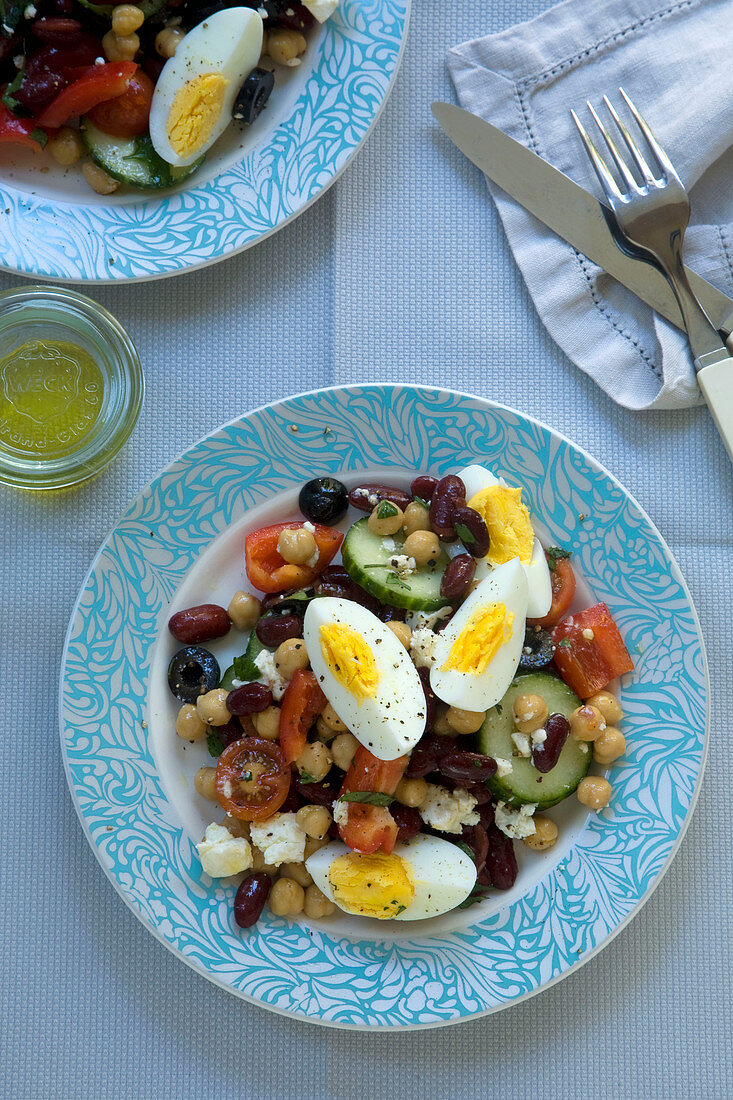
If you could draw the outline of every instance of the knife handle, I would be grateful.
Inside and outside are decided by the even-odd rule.
[[[697,380],[728,453],[733,462],[733,358],[725,358],[701,368],[697,374]]]

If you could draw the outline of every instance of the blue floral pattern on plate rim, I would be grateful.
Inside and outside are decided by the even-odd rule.
[[[61,675],[60,709],[62,749],[70,790],[85,833],[110,880],[134,913],[172,951],[201,974],[246,1000],[296,1018],[339,1027],[401,1029],[436,1026],[489,1013],[537,993],[583,964],[615,935],[646,901],[671,862],[689,821],[699,789],[707,747],[709,685],[703,642],[690,596],[670,551],[644,511],[597,461],[549,428],[506,407],[453,391],[376,383],[306,393],[259,409],[221,428],[180,456],[136,497],[98,553],[85,582],[69,626]],[[570,544],[595,597],[608,602],[637,664],[623,684],[629,739],[628,754],[611,769],[614,797],[610,808],[589,818],[577,842],[547,875],[521,897],[463,930],[387,943],[332,938],[326,924],[310,928],[267,914],[245,935],[232,924],[232,888],[201,885],[195,852],[164,796],[145,734],[146,671],[158,627],[171,598],[198,555],[249,507],[320,472],[354,471],[382,466],[449,472],[473,459],[524,485],[530,505],[559,544]]]
[[[411,0],[342,0],[336,13],[324,26],[313,67],[298,98],[287,117],[239,160],[205,183],[186,185],[161,197],[141,193],[138,201],[122,204],[69,204],[0,183],[2,269],[21,275],[65,281],[113,282],[159,278],[198,268],[245,250],[294,219],[336,180],[370,132],[388,98],[402,58],[408,26]]]

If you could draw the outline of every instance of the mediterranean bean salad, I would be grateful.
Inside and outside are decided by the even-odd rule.
[[[300,64],[314,25],[331,17],[339,0],[142,0],[137,3],[97,3],[85,0],[0,0],[0,143],[20,145],[39,151],[45,149],[63,168],[82,162],[82,176],[94,191],[107,196],[123,185],[144,189],[170,188],[200,167],[210,149],[231,123],[252,124],[266,106],[279,74]]]
[[[403,921],[433,917],[513,887],[518,871],[515,842],[542,853],[556,844],[559,829],[547,811],[570,796],[597,812],[612,800],[612,785],[599,772],[625,752],[621,707],[610,687],[634,665],[605,603],[571,612],[576,589],[570,548],[540,545],[521,488],[473,465],[445,477],[418,474],[408,489],[368,483],[350,490],[331,477],[316,477],[301,488],[299,517],[252,531],[244,540],[244,566],[250,589],[233,592],[228,608],[208,603],[175,612],[167,625],[179,647],[167,668],[169,688],[181,703],[174,732],[211,755],[195,776],[195,790],[226,814],[209,825],[197,848],[204,878],[240,877],[232,889],[234,921],[244,929],[256,923],[266,905],[279,917],[325,918],[338,909],[357,916]],[[242,632],[241,654],[223,671],[206,644],[232,631]]]

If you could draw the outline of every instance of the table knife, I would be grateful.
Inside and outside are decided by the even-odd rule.
[[[683,325],[677,303],[666,279],[659,271],[622,250],[609,225],[607,207],[566,175],[494,126],[477,116],[454,105],[437,102],[432,105],[433,114],[451,141],[494,182],[549,228],[615,278],[661,315],[681,329]],[[687,267],[687,273],[693,289],[711,320],[733,353],[733,300]]]

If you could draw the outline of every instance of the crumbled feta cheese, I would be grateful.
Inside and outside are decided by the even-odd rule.
[[[288,59],[285,63],[287,67],[296,67],[300,66],[302,62],[301,58],[296,57]]]
[[[24,55],[20,54],[13,57],[13,61],[15,68],[19,70],[22,69],[25,61]]]
[[[416,629],[425,628],[434,629],[439,620],[446,617],[452,613],[454,609],[447,605],[430,614],[422,612],[417,613],[414,620],[414,625]]]
[[[498,757],[494,757],[497,767],[496,775],[500,778],[504,777],[512,773],[513,769],[513,765],[511,759]]]
[[[404,554],[397,554],[390,557],[389,562],[390,567],[397,575],[401,579],[406,578],[416,571],[417,566],[414,558]]]
[[[500,801],[496,804],[495,817],[495,825],[506,835],[515,839],[520,839],[535,834],[536,828],[533,818],[534,813],[537,808],[537,804],[524,805],[516,810],[507,807],[504,802]]]
[[[321,23],[325,22],[335,11],[338,6],[338,0],[303,0],[304,5],[317,20]]]
[[[581,742],[578,746],[580,751],[584,754],[588,754],[589,750],[589,747],[587,743]]]
[[[303,524],[303,529],[310,532],[311,534],[315,534],[316,529],[314,525],[311,521],[305,521]]]
[[[516,731],[511,734],[511,738],[517,750],[522,757],[529,758],[531,755],[531,748],[529,734]]]
[[[320,551],[317,547],[316,549],[309,559],[307,560],[306,565],[311,568],[315,568],[318,563],[320,555]]]
[[[479,823],[480,815],[473,811],[478,801],[464,789],[458,788],[452,792],[442,786],[429,784],[427,794],[419,809],[425,823],[438,831],[450,833],[460,833],[463,825],[474,825]]]
[[[250,825],[250,834],[252,842],[263,854],[266,864],[273,866],[278,866],[286,862],[301,863],[304,858],[306,834],[297,822],[295,813],[278,813],[262,823],[254,822]]]
[[[332,811],[333,821],[338,825],[345,825],[348,817],[348,802],[338,799],[334,802]]]
[[[544,744],[547,739],[547,733],[545,728],[541,727],[532,732],[530,736],[532,749],[534,749]]]
[[[378,495],[365,488],[361,487],[353,490],[353,495],[356,497],[362,497],[369,503],[372,508],[376,506],[379,501]]]
[[[594,641],[594,631],[590,628],[586,628],[582,630],[582,635],[585,640],[590,641]]]
[[[37,14],[37,10],[34,4],[29,4],[24,10],[24,18],[28,20],[35,18]]]
[[[95,57],[94,65],[96,66],[100,66],[105,64],[106,62],[104,57],[100,56],[96,58]]]
[[[253,661],[261,674],[261,679],[269,686],[276,701],[280,701],[284,694],[287,684],[276,668],[274,656],[269,650],[262,650]]]
[[[213,878],[230,876],[249,869],[253,864],[253,857],[250,843],[244,838],[234,837],[225,826],[212,823],[207,827],[203,841],[196,846],[204,872]]]
[[[393,553],[396,549],[396,544],[394,539],[390,537],[382,539],[381,544],[382,549],[389,553]]]
[[[412,631],[410,643],[410,655],[416,668],[431,668],[435,661],[434,648],[438,637],[436,633],[427,628],[420,628]]]

